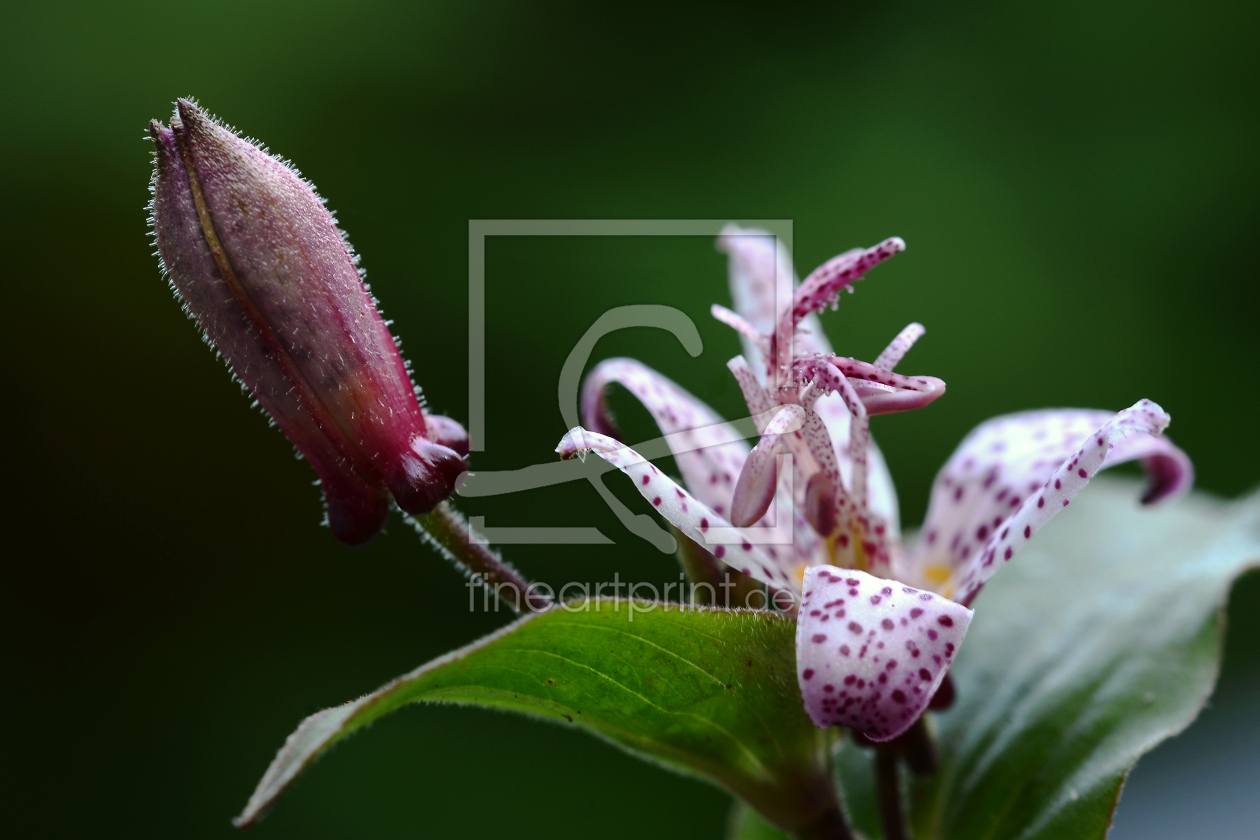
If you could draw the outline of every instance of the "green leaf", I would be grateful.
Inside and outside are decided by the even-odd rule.
[[[389,712],[411,702],[456,703],[516,711],[587,730],[645,758],[716,782],[757,807],[780,826],[799,832],[835,813],[836,802],[827,759],[830,736],[814,727],[804,713],[795,676],[794,622],[769,614],[603,600],[573,604],[519,620],[498,633],[409,673],[364,698],[307,717],[280,751],[236,823],[244,826],[256,820],[303,769],[331,745]]]
[[[943,768],[934,778],[910,781],[911,821],[917,839],[1016,840],[1102,838],[1107,833],[1125,776],[1139,756],[1189,724],[1207,700],[1217,675],[1222,641],[1222,612],[1232,580],[1247,566],[1260,561],[1260,497],[1227,506],[1196,496],[1164,509],[1139,509],[1137,488],[1128,482],[1099,481],[1081,496],[1079,504],[1055,519],[975,600],[976,615],[952,672],[959,692],[955,707],[937,717]],[[846,742],[836,762],[844,800],[855,824],[872,838],[880,837],[870,754]]]
[[[730,840],[790,840],[790,837],[766,821],[754,810],[742,802],[736,801],[733,806],[729,820],[726,838]]]
[[[929,780],[909,780],[912,823],[917,840],[1093,838],[1105,836],[1125,776],[1138,756],[1188,725],[1202,707],[1216,678],[1222,637],[1221,612],[1231,582],[1245,566],[1260,561],[1260,498],[1228,506],[1197,496],[1165,509],[1139,509],[1135,485],[1097,480],[1072,510],[1055,519],[977,599],[975,619],[952,672],[960,695],[955,708],[932,719],[941,739],[942,770]],[[291,736],[253,795],[238,824],[249,824],[328,746],[375,719],[409,702],[451,702],[518,711],[585,729],[650,760],[718,782],[760,812],[738,803],[730,825],[731,840],[773,840],[786,829],[804,837],[827,820],[835,801],[825,779],[827,736],[812,727],[803,713],[794,676],[793,624],[770,614],[636,604],[601,601],[574,613],[559,609],[519,621],[486,640],[431,663],[358,701],[313,715]],[[839,752],[836,775],[852,820],[871,838],[881,838],[869,754],[847,743]]]

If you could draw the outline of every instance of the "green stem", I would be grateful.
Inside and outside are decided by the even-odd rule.
[[[898,775],[898,754],[895,749],[888,747],[878,747],[875,752],[875,768],[881,820],[883,827],[885,840],[910,840],[910,836],[906,828]]]
[[[533,585],[484,543],[479,541],[462,515],[446,501],[425,516],[407,517],[426,539],[446,557],[467,571],[517,612],[528,611],[535,612],[547,609],[552,603],[550,598],[535,590]]]
[[[928,776],[935,774],[939,767],[939,758],[936,743],[924,716],[894,742],[901,752],[908,766],[917,776]]]

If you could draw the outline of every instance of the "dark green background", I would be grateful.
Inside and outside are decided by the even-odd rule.
[[[163,286],[144,221],[150,161],[144,126],[184,94],[296,162],[340,214],[434,408],[467,420],[467,223],[470,218],[792,218],[801,272],[846,248],[900,234],[910,247],[823,319],[840,352],[870,358],[910,319],[929,327],[904,368],[947,380],[949,395],[926,411],[877,421],[909,523],[920,521],[931,476],[966,430],[997,412],[1063,404],[1118,409],[1149,396],[1173,414],[1172,436],[1196,459],[1201,489],[1232,497],[1260,478],[1257,324],[1257,73],[1256,16],[1241,3],[836,4],[812,10],[757,3],[641,4],[619,10],[577,3],[11,3],[0,31],[0,188],[7,296],[0,327],[7,450],[3,600],[6,827],[16,836],[221,837],[276,748],[302,715],[346,699],[501,624],[506,617],[469,612],[462,580],[397,521],[368,549],[345,550],[322,528],[312,472],[242,396]],[[638,762],[580,734],[478,711],[426,707],[404,713],[334,752],[254,832],[261,837],[719,837],[725,795]],[[706,348],[697,360],[656,330],[616,335],[595,355],[631,354],[661,369],[729,415],[742,407],[722,364],[738,345],[706,312],[725,297],[725,264],[707,239],[500,240],[488,246],[489,448],[475,466],[499,470],[547,460],[564,429],[554,398],[558,370],[573,342],[612,304],[672,304],[697,320]],[[575,484],[464,506],[498,525],[598,525],[615,547],[508,550],[526,572],[547,581],[672,578],[674,563],[628,535],[586,486]],[[1259,695],[1251,643],[1260,626],[1237,597],[1228,691],[1200,729],[1231,745]],[[1138,774],[1149,808],[1194,794],[1221,762],[1191,776]],[[1255,797],[1240,794],[1219,806],[1226,815],[1255,814]],[[649,437],[650,425],[623,400],[631,438]]]

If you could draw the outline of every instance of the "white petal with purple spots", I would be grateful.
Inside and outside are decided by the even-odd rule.
[[[873,741],[887,741],[900,735],[918,719],[941,683],[965,636],[973,611],[944,597],[860,572],[823,565],[806,570],[796,636],[798,679],[807,713],[818,727],[849,726],[862,732]]]
[[[764,550],[755,544],[758,534],[735,528],[723,517],[680,487],[669,477],[631,448],[610,437],[575,427],[564,436],[556,450],[562,459],[572,458],[588,451],[594,453],[630,477],[635,487],[666,520],[729,566],[775,588],[799,592],[798,564],[790,545],[768,547]],[[746,537],[741,537],[715,544],[710,533],[714,529],[723,529],[725,533],[746,533]]]
[[[1061,461],[1040,487],[1028,493],[1012,516],[1007,517],[954,574],[954,595],[964,603],[969,603],[988,579],[1017,553],[1045,523],[1065,507],[1100,470],[1115,463],[1153,452],[1167,455],[1166,450],[1159,448],[1159,436],[1171,419],[1158,405],[1143,399],[1133,406],[1110,417],[1082,441],[1067,459]]]
[[[584,383],[581,398],[582,420],[588,427],[611,437],[620,437],[609,417],[605,402],[606,391],[610,383],[620,384],[636,396],[649,411],[668,440],[685,485],[708,506],[724,513],[749,450],[739,433],[705,404],[665,376],[632,359],[614,358],[603,361],[590,371]]]
[[[979,426],[968,435],[936,477],[920,544],[909,569],[913,582],[941,586],[947,575],[973,560],[987,543],[1007,527],[1007,522],[1086,443],[1098,436],[1098,430],[1118,415],[1097,410],[1061,409],[1020,413],[996,418]],[[1187,455],[1156,431],[1113,439],[1100,468],[1140,458],[1151,480],[1144,502],[1160,500],[1186,491],[1192,482],[1193,470]]]

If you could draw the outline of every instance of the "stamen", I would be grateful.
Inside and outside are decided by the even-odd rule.
[[[838,303],[840,289],[849,288],[870,269],[905,249],[905,242],[897,237],[893,237],[870,249],[854,249],[837,256],[815,269],[802,283],[795,293],[791,309],[784,313],[777,324],[773,345],[775,361],[772,370],[787,370],[791,365],[794,353],[793,334],[797,324],[807,315]]]
[[[767,423],[761,439],[746,459],[736,484],[731,502],[730,522],[737,527],[749,527],[761,519],[768,510],[778,484],[777,455],[782,449],[781,435],[799,430],[806,415],[805,409],[796,405],[786,405]]]
[[[891,372],[917,340],[924,335],[925,329],[921,323],[913,322],[903,329],[877,358],[874,362],[874,366]]]
[[[894,373],[875,365],[847,357],[829,356],[798,360],[794,366],[794,375],[799,378],[818,378],[819,372],[825,370],[824,365],[828,365],[847,379],[864,406],[869,417],[921,408],[934,401],[945,393],[945,383],[938,378],[923,376],[912,377]],[[817,384],[825,390],[838,390],[825,375]]]
[[[711,313],[714,318],[732,328],[745,337],[754,342],[764,355],[769,355],[769,339],[757,330],[752,324],[737,313],[718,304],[712,304]]]
[[[727,363],[728,368],[732,373],[740,388],[750,412],[753,416],[762,415],[771,410],[774,405],[766,391],[758,381],[751,367],[743,356],[736,356]]]
[[[832,537],[839,529],[837,486],[820,471],[811,476],[807,483],[805,501],[806,515],[811,525],[818,534],[826,538]]]
[[[853,465],[851,481],[851,494],[859,510],[865,510],[867,505],[867,453],[869,445],[869,417],[864,404],[848,380],[831,363],[825,363],[836,383],[836,390],[841,396],[851,414],[849,449]]]

